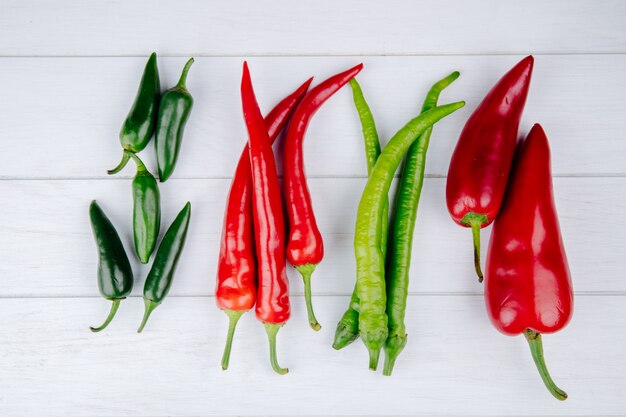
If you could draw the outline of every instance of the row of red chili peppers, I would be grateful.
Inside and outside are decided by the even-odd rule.
[[[315,220],[304,170],[302,145],[309,122],[320,106],[362,69],[362,64],[329,78],[307,93],[312,77],[281,102],[263,120],[254,93],[247,64],[244,63],[241,91],[243,112],[249,137],[248,148],[242,152],[228,196],[218,266],[216,293],[217,304],[229,317],[229,329],[222,361],[222,368],[227,370],[236,323],[243,313],[255,307],[256,316],[265,326],[270,344],[270,358],[273,369],[282,374],[288,370],[279,366],[276,357],[276,335],[280,327],[286,323],[290,316],[288,285],[285,267],[286,259],[301,272],[304,281],[306,301],[310,325],[315,331],[321,328],[314,315],[311,300],[310,278],[315,266],[323,259],[323,241]],[[284,190],[289,223],[289,233],[285,242],[283,206],[274,157],[271,145],[291,117],[284,145]]]
[[[468,120],[459,140],[451,161],[447,189],[448,208],[454,220],[463,226],[473,228],[476,272],[482,282],[479,247],[479,230],[496,219],[489,249],[485,294],[489,315],[495,326],[505,334],[525,334],[544,382],[557,399],[568,397],[551,380],[543,361],[541,334],[559,330],[570,320],[572,308],[572,294],[568,267],[553,200],[548,141],[540,125],[535,125],[524,142],[517,146],[517,133],[531,78],[533,58],[528,56],[506,74],[494,87]],[[247,66],[245,62],[241,90],[243,111],[249,136],[248,147],[241,155],[228,197],[219,262],[216,295],[218,305],[230,318],[229,331],[221,367],[227,368],[236,323],[243,313],[255,306],[256,317],[265,324],[269,339],[272,367],[279,373],[288,372],[278,365],[276,357],[276,333],[290,315],[285,259],[297,268],[303,276],[310,326],[317,331],[320,327],[313,312],[310,288],[311,273],[323,257],[323,241],[316,224],[304,172],[302,143],[309,121],[323,103],[362,69],[360,65],[330,78],[307,93],[311,78],[282,101],[263,120],[254,94]],[[271,145],[291,116],[284,147],[284,185],[289,231],[286,243],[280,188]]]

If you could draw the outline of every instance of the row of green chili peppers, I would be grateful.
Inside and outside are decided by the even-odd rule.
[[[352,343],[360,334],[370,354],[370,369],[376,370],[381,349],[385,351],[384,375],[391,375],[396,359],[407,343],[406,327],[404,323],[407,299],[413,233],[424,176],[426,157],[433,125],[444,117],[463,107],[463,101],[437,107],[438,99],[442,91],[460,76],[458,72],[454,72],[433,85],[426,97],[420,115],[410,121],[392,137],[382,152],[374,118],[356,79],[350,80],[354,101],[362,126],[369,177],[359,205],[354,243],[357,260],[357,282],[347,310],[338,323],[333,344],[334,348],[338,350]],[[393,177],[404,156],[404,163],[401,178],[395,197],[391,219],[388,215],[389,208],[388,195]]]
[[[132,158],[137,170],[132,182],[133,214],[133,231],[135,252],[141,264],[147,264],[156,246],[159,234],[161,219],[160,193],[157,181],[137,154],[145,149],[154,135],[159,180],[164,183],[172,174],[177,162],[185,126],[193,106],[193,99],[186,87],[187,74],[195,59],[190,58],[185,65],[179,80],[175,86],[161,93],[156,53],[152,53],[146,64],[134,102],[124,122],[119,136],[123,151],[120,163],[107,173],[115,174],[121,171]],[[93,200],[89,210],[91,223],[99,254],[98,283],[100,294],[113,303],[109,314],[102,326],[89,328],[95,333],[106,328],[115,315],[121,301],[131,294],[134,280],[131,264],[116,229],[97,202]],[[176,268],[183,249],[191,215],[191,206],[188,201],[167,230],[160,243],[144,285],[143,295],[145,306],[145,313],[138,332],[142,331],[152,312],[166,297],[172,284]]]

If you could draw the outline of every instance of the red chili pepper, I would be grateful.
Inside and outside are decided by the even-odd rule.
[[[480,265],[480,229],[489,225],[495,218],[500,208],[515,151],[519,124],[528,93],[534,60],[531,55],[521,61],[499,80],[468,119],[458,141],[450,163],[447,182],[446,196],[448,210],[455,222],[465,227],[471,227],[474,244],[474,264],[480,283],[484,279]]]
[[[547,138],[540,125],[536,124],[520,147],[519,154],[513,169],[502,208],[494,224],[488,252],[485,291],[487,310],[492,322],[498,330],[507,335],[524,334],[529,342],[534,361],[546,386],[557,399],[563,401],[568,395],[557,387],[548,373],[543,356],[541,333],[553,333],[563,328],[571,320],[573,297],[569,270],[553,198],[550,162],[550,151]]]
[[[288,129],[284,145],[284,183],[290,229],[287,246],[287,259],[300,273],[303,277],[308,317],[310,326],[316,331],[321,328],[314,314],[311,299],[311,291],[310,278],[315,268],[321,261],[324,253],[322,236],[317,226],[306,181],[303,153],[303,141],[309,122],[323,103],[361,71],[364,65],[360,64],[352,68],[329,78],[311,90],[298,106],[293,116]]]
[[[227,340],[222,360],[222,368],[227,370],[231,350],[233,337],[237,323],[242,314],[251,309],[255,305],[257,291],[256,284],[256,259],[254,251],[254,244],[252,212],[252,183],[249,152],[247,144],[239,160],[233,179],[227,200],[218,265],[217,283],[215,292],[217,305],[229,316],[229,327]],[[295,108],[306,92],[313,78],[310,78],[295,91],[275,106],[265,119],[265,123],[271,144],[275,140]]]
[[[258,283],[257,300],[255,312],[258,319],[264,323],[270,345],[270,358],[273,369],[280,374],[285,374],[289,370],[278,365],[276,353],[276,335],[279,329],[290,318],[290,308],[286,270],[284,221],[280,187],[273,153],[267,129],[256,100],[253,89],[247,64],[244,62],[241,86],[242,106],[249,137],[248,143],[251,166],[252,180],[254,233],[258,266]]]

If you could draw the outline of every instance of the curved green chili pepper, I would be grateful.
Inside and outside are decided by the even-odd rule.
[[[125,120],[119,135],[121,144],[123,149],[134,153],[139,152],[145,148],[149,142],[155,130],[160,97],[160,82],[157,63],[157,57],[156,53],[152,53],[145,67],[137,94],[134,102]],[[108,171],[109,174],[114,174],[122,170],[129,160],[129,154],[123,153],[121,162],[113,169]]]
[[[137,171],[132,183],[133,205],[133,224],[134,240],[136,253],[142,263],[146,264],[155,248],[160,226],[160,195],[157,182],[153,175],[149,172],[139,157],[130,152],[125,151],[133,158],[137,166]]]
[[[191,206],[188,201],[185,206],[179,213],[166,232],[160,244],[154,259],[153,264],[145,282],[143,293],[145,308],[144,316],[138,331],[139,334],[144,328],[151,313],[163,300],[167,296],[173,280],[176,267],[184,246],[191,214]]]
[[[165,182],[170,177],[174,170],[177,160],[182,140],[184,129],[193,105],[193,99],[186,88],[185,84],[188,72],[195,59],[190,58],[185,65],[178,83],[176,86],[166,91],[162,96],[158,115],[155,140],[159,177],[161,182]]]
[[[382,214],[384,205],[395,172],[411,144],[426,130],[436,122],[464,106],[464,101],[435,107],[413,119],[393,136],[380,155],[365,187],[358,208],[354,242],[357,271],[357,290],[360,301],[359,312],[359,334],[367,348],[370,356],[370,369],[376,369],[380,352],[388,334],[386,308],[385,261],[380,247]]]
[[[120,238],[113,225],[95,200],[90,203],[89,211],[91,224],[99,255],[98,274],[98,285],[100,293],[103,297],[113,302],[110,312],[104,323],[98,327],[90,327],[91,332],[98,332],[107,327],[115,315],[121,301],[131,293],[133,284],[133,272],[129,261]]]
[[[383,374],[390,376],[397,358],[407,343],[406,327],[404,322],[408,290],[412,243],[415,222],[424,176],[426,156],[433,127],[431,126],[410,146],[405,159],[401,180],[396,193],[395,207],[390,234],[391,239],[388,250],[389,255],[386,266],[385,275],[387,286],[387,304],[386,311],[388,318],[388,324],[389,334],[384,346],[385,360]],[[436,106],[441,92],[460,76],[459,72],[454,72],[447,77],[434,84],[427,95],[422,108],[422,112],[426,112]]]
[[[354,77],[350,82],[353,93],[353,98],[359,117],[362,127],[368,171],[368,175],[370,174],[380,153],[381,149],[378,135],[374,119],[368,104],[364,97],[360,86]],[[359,300],[355,283],[355,285],[348,308],[337,325],[334,340],[332,345],[334,349],[339,350],[353,342],[358,336],[359,304]],[[383,221],[381,225],[381,250],[385,256],[387,243],[388,207],[388,201],[386,201],[383,210]]]

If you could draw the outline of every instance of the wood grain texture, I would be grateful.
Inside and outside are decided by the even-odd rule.
[[[626,52],[626,37],[623,30],[624,2],[617,0],[603,1],[600,6],[594,2],[561,0],[548,2],[535,0],[521,2],[492,0],[471,1],[451,0],[444,2],[405,0],[350,0],[338,2],[331,0],[299,1],[296,7],[290,0],[218,1],[181,0],[158,8],[151,0],[86,2],[79,0],[66,0],[59,5],[42,0],[4,1],[0,19],[0,54],[25,56],[34,55],[144,55],[147,48],[175,55],[210,55],[393,54],[444,54],[545,53]]]
[[[146,58],[110,58],[40,59],[0,58],[0,78],[8,80],[3,94],[11,100],[0,100],[0,128],[4,148],[0,156],[0,178],[105,178],[107,169],[117,164],[120,156],[119,130],[133,99]],[[362,60],[366,65],[359,79],[373,112],[384,144],[401,127],[418,113],[423,99],[431,84],[456,69],[463,75],[443,95],[441,103],[465,99],[466,107],[437,124],[429,151],[427,175],[446,176],[451,154],[466,119],[492,85],[520,56],[475,57],[369,57],[255,58],[249,63],[261,106],[266,111],[311,75],[319,81]],[[519,134],[524,136],[535,122],[541,122],[551,140],[554,175],[626,175],[626,121],[625,82],[626,55],[600,55],[596,56],[537,56],[531,89]],[[238,90],[242,58],[203,58],[196,61],[189,75],[188,86],[195,99],[195,107],[188,123],[179,163],[172,178],[230,178],[246,139]],[[347,87],[326,103],[311,122],[305,143],[306,168],[309,176],[365,176],[367,172],[360,127],[350,92]],[[184,63],[185,58],[166,58],[159,61],[163,89],[174,84]],[[151,144],[143,154],[150,160],[155,152]]]
[[[0,100],[0,131],[4,139],[0,162],[0,178],[105,178],[107,170],[118,162],[120,155],[118,132],[135,94],[145,58],[110,58],[40,59],[0,58],[0,79],[10,80],[4,87],[4,96],[12,99]],[[384,144],[401,127],[419,112],[423,99],[431,84],[454,70],[461,70],[461,78],[444,93],[441,103],[466,99],[467,106],[438,124],[430,145],[427,175],[446,176],[450,157],[465,121],[492,85],[520,56],[480,56],[476,57],[353,57],[255,58],[249,63],[261,107],[266,111],[310,76],[315,74],[317,82],[362,60],[366,67],[358,77],[373,112]],[[626,55],[587,55],[583,56],[537,56],[532,85],[520,132],[524,136],[535,122],[541,122],[552,142],[554,175],[626,175],[626,132],[626,85],[625,81]],[[195,99],[195,107],[188,124],[178,166],[172,178],[230,178],[246,138],[238,92],[242,58],[203,58],[196,61],[189,75],[188,86]],[[346,88],[326,103],[311,122],[305,143],[307,175],[329,177],[366,175],[361,132],[350,91]],[[174,84],[184,63],[185,58],[166,58],[159,61],[163,89]],[[141,154],[151,160],[154,151],[151,145]]]
[[[169,298],[155,312],[143,334],[134,333],[141,316],[142,303],[139,298],[125,299],[113,324],[100,334],[91,334],[86,327],[100,321],[109,309],[106,300],[76,298],[0,300],[1,329],[3,336],[0,340],[0,413],[4,416],[199,416],[234,415],[312,416],[455,415],[493,416],[512,415],[622,415],[626,407],[626,354],[623,347],[626,342],[626,298],[619,296],[586,296],[577,298],[573,320],[564,331],[544,337],[546,359],[556,381],[571,397],[565,402],[555,401],[543,387],[523,337],[505,337],[489,326],[481,296],[411,296],[407,316],[409,343],[399,359],[393,376],[388,378],[367,369],[367,353],[359,340],[338,353],[330,348],[334,326],[347,302],[346,297],[320,297],[317,310],[323,329],[317,334],[308,327],[302,297],[294,298],[292,318],[279,334],[280,363],[291,370],[287,376],[278,376],[270,369],[264,330],[252,314],[246,314],[238,327],[229,370],[225,372],[218,366],[228,321],[209,298]]]
[[[0,275],[4,278],[0,296],[97,296],[96,277],[97,258],[87,214],[89,201],[97,199],[119,230],[134,264],[138,283],[142,283],[149,266],[140,266],[135,257],[132,241],[130,180],[67,181],[0,181],[0,193],[5,200],[0,218],[0,252],[5,260],[0,265]],[[555,178],[555,191],[560,218],[576,291],[583,293],[626,292],[623,254],[625,250],[626,220],[621,213],[626,213],[626,178]],[[445,179],[426,179],[418,212],[412,260],[410,292],[415,293],[479,293],[483,289],[476,281],[473,270],[470,231],[453,224],[445,208]],[[191,296],[213,294],[224,207],[230,179],[217,180],[171,180],[161,186],[163,205],[162,234],[187,199],[192,202],[191,230],[171,294]],[[353,288],[355,273],[353,238],[356,210],[366,179],[311,179],[310,187],[318,221],[325,240],[326,256],[314,273],[313,294],[350,294]],[[289,267],[293,292],[301,293],[302,285],[297,273]],[[490,229],[483,231],[483,245],[487,247]],[[140,294],[142,285],[137,283],[134,294]]]

